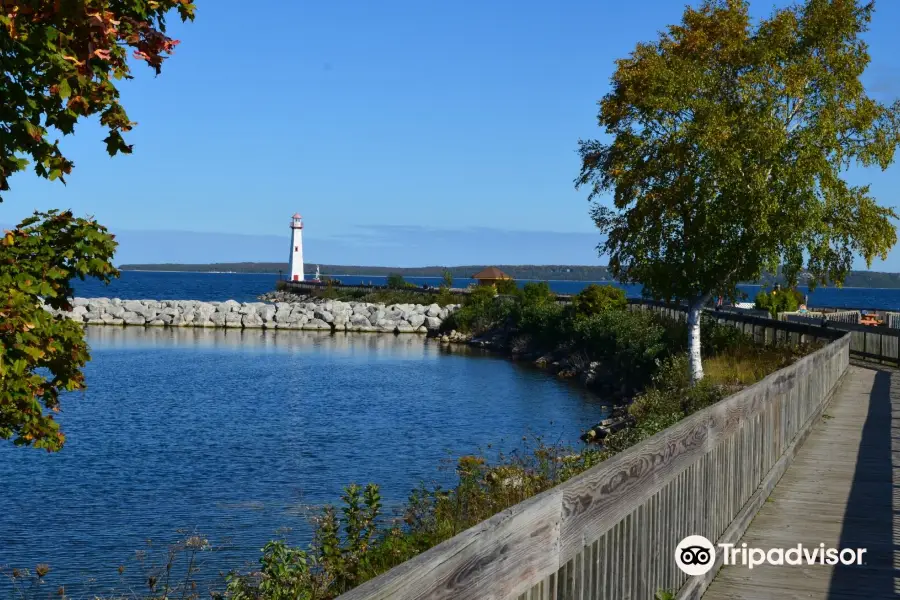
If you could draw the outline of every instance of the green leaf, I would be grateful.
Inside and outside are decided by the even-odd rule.
[[[71,94],[71,89],[69,83],[67,79],[63,79],[59,84],[59,93],[60,97],[64,99],[68,98]]]
[[[23,118],[20,122],[21,122],[24,127],[29,135],[33,137],[39,137],[43,135],[41,129],[28,120]]]

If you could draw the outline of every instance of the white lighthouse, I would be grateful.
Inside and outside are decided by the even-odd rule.
[[[291,239],[290,268],[290,279],[293,281],[304,281],[304,268],[302,238],[302,218],[299,213],[294,213],[290,227],[292,231]]]

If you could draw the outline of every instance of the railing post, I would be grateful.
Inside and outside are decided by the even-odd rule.
[[[863,347],[862,352],[864,355],[868,354],[867,349],[868,351],[867,336],[867,331],[863,330]],[[866,359],[865,355],[863,358]]]

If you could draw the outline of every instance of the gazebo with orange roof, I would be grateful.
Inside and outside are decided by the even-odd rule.
[[[498,281],[511,280],[512,278],[496,267],[491,266],[486,268],[472,276],[473,279],[477,280],[479,285],[495,285]]]

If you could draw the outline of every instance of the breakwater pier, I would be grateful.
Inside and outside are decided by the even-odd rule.
[[[71,311],[58,311],[46,306],[48,311],[85,324],[120,326],[205,327],[311,330],[400,333],[425,333],[438,330],[444,321],[459,305],[385,304],[361,302],[345,302],[334,300],[298,302],[239,302],[232,300],[221,302],[205,302],[190,300],[126,300],[115,298],[74,298]]]

